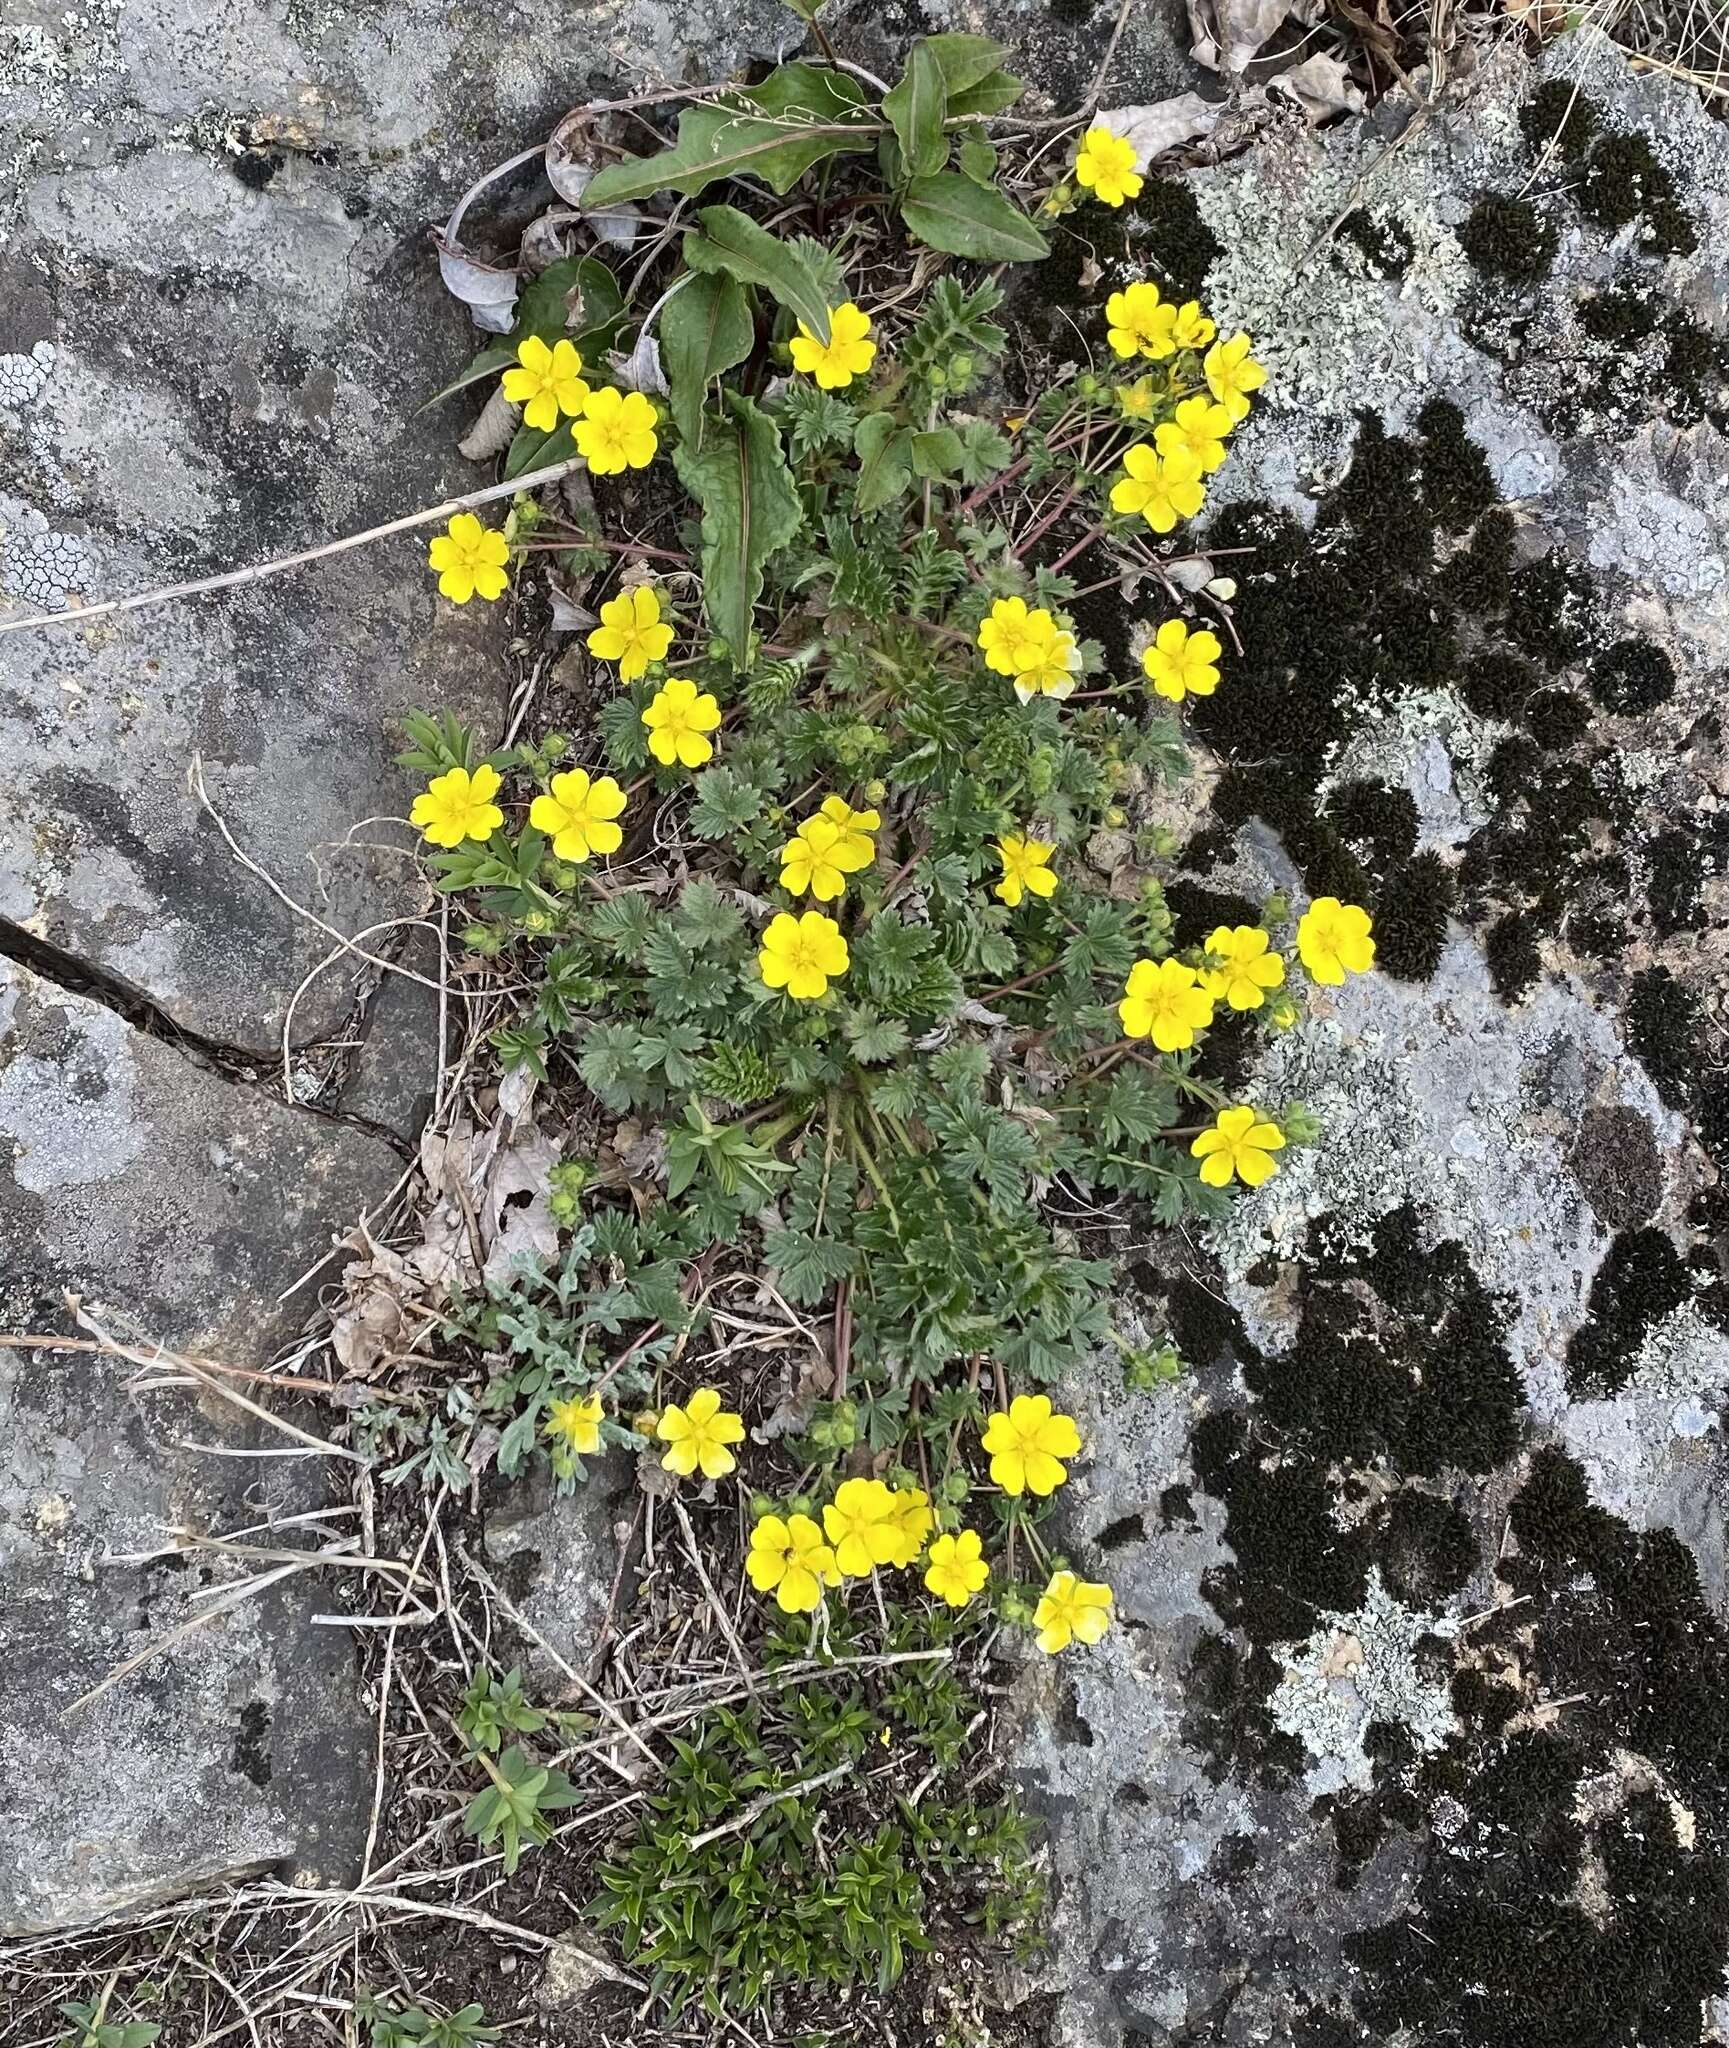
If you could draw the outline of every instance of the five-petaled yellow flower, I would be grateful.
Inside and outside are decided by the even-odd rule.
[[[1125,1035],[1131,1038],[1150,1038],[1158,1051],[1173,1052],[1188,1048],[1213,1021],[1214,999],[1193,968],[1169,958],[1156,962],[1145,958],[1134,963],[1117,1011]]]
[[[978,629],[977,642],[984,655],[986,666],[995,673],[1012,676],[1029,663],[1035,651],[1035,636],[1055,624],[1050,613],[1042,608],[1030,611],[1024,599],[1017,596],[996,601]]]
[[[845,974],[850,963],[847,944],[834,921],[821,913],[809,910],[797,917],[785,912],[776,915],[764,932],[759,953],[759,968],[765,985],[772,989],[784,988],[788,996],[799,1001],[818,999],[826,994],[831,980]]]
[[[698,1388],[683,1405],[671,1402],[662,1410],[655,1432],[669,1447],[661,1461],[664,1469],[685,1477],[699,1470],[705,1479],[720,1479],[735,1469],[737,1460],[728,1446],[742,1441],[746,1432],[740,1415],[722,1409],[720,1392],[712,1388]]]
[[[1107,338],[1116,356],[1126,359],[1138,355],[1159,361],[1174,354],[1177,346],[1173,332],[1179,308],[1163,301],[1157,284],[1139,280],[1108,296],[1106,308]]]
[[[1025,659],[1011,680],[1018,699],[1024,704],[1040,693],[1061,701],[1073,692],[1081,659],[1071,632],[1058,627],[1049,612],[1042,609],[1030,614],[1023,650]]]
[[[1183,519],[1192,517],[1201,509],[1205,496],[1200,459],[1188,450],[1179,448],[1162,453],[1144,442],[1128,449],[1123,457],[1125,473],[1112,487],[1110,501],[1113,510],[1125,514],[1139,513],[1151,529],[1168,534]]]
[[[1017,1496],[1027,1491],[1046,1497],[1067,1479],[1063,1460],[1075,1456],[1082,1447],[1078,1429],[1071,1416],[1053,1412],[1051,1400],[1045,1395],[1023,1395],[1013,1398],[1007,1412],[993,1412],[988,1419],[981,1443],[990,1458],[990,1477],[1005,1493]]]
[[[1183,303],[1177,308],[1173,325],[1173,339],[1179,349],[1198,350],[1206,348],[1216,337],[1216,324],[1204,314],[1198,301],[1190,300]]]
[[[1270,950],[1267,932],[1256,926],[1216,927],[1206,941],[1205,951],[1219,964],[1202,972],[1201,980],[1210,993],[1236,1011],[1251,1011],[1261,1008],[1269,991],[1282,987],[1286,966],[1280,953]]]
[[[775,1591],[777,1605],[787,1613],[809,1612],[820,1606],[825,1585],[838,1584],[840,1576],[833,1551],[816,1521],[806,1514],[795,1513],[786,1518],[771,1514],[761,1518],[752,1530],[746,1569],[752,1583],[761,1592]]]
[[[808,892],[818,901],[834,901],[844,893],[846,875],[869,867],[875,859],[875,843],[862,831],[852,830],[832,816],[821,812],[803,822],[781,851],[780,885],[794,896]]]
[[[1213,694],[1219,679],[1218,661],[1223,648],[1217,636],[1207,629],[1191,632],[1185,622],[1176,618],[1162,622],[1152,643],[1142,652],[1142,666],[1156,694],[1178,704],[1188,695],[1205,696]]]
[[[1160,423],[1154,430],[1155,445],[1161,454],[1185,450],[1199,461],[1203,475],[1212,475],[1226,460],[1225,438],[1233,431],[1234,421],[1225,407],[1203,394],[1197,394],[1178,402],[1173,419]]]
[[[429,844],[451,849],[469,839],[485,840],[504,823],[504,814],[494,801],[501,784],[499,773],[484,763],[471,772],[458,766],[432,779],[424,792],[416,797],[409,816]]]
[[[601,1438],[602,1400],[598,1393],[551,1400],[543,1427],[548,1438],[581,1456],[593,1455],[599,1450]]]
[[[868,338],[872,321],[855,303],[849,301],[832,310],[829,316],[830,338],[826,344],[818,339],[801,319],[798,324],[798,333],[789,344],[794,368],[813,377],[822,390],[841,389],[869,371],[876,355],[876,343]]]
[[[891,1489],[881,1480],[855,1477],[841,1483],[832,1502],[823,1508],[823,1524],[840,1572],[847,1577],[865,1577],[876,1567],[888,1563],[902,1542]]]
[[[625,793],[610,774],[592,778],[586,770],[576,769],[552,776],[549,792],[535,797],[530,810],[530,824],[550,837],[556,857],[567,862],[582,863],[595,854],[611,854],[622,845],[622,829],[614,822],[625,809]]]
[[[664,659],[671,645],[674,629],[663,621],[660,596],[653,586],[641,584],[622,592],[599,607],[601,624],[588,635],[587,650],[598,658],[617,663],[621,680],[629,683],[645,674],[650,663]]]
[[[650,400],[640,392],[621,393],[609,386],[592,391],[584,403],[582,416],[570,429],[576,446],[595,475],[607,475],[650,465],[658,448],[657,416]]]
[[[877,857],[874,842],[870,836],[880,829],[881,815],[873,808],[855,810],[848,801],[836,793],[823,798],[819,814],[839,827],[847,844],[849,856],[855,864],[844,871],[853,872],[855,867],[868,866]]]
[[[1090,1645],[1100,1642],[1111,1620],[1113,1596],[1108,1585],[1080,1580],[1070,1571],[1054,1573],[1034,1611],[1037,1645],[1048,1654],[1057,1654],[1074,1642]]]
[[[489,601],[497,599],[508,585],[509,543],[502,531],[485,527],[472,513],[462,512],[451,517],[445,534],[434,536],[428,546],[428,566],[438,574],[439,592],[456,604],[463,604],[476,594]]]
[[[1151,418],[1160,397],[1150,374],[1116,387],[1116,397],[1119,408],[1126,418],[1143,422]]]
[[[520,342],[517,352],[518,367],[505,370],[502,381],[505,398],[523,406],[523,423],[534,430],[548,432],[556,426],[560,415],[578,416],[591,393],[581,374],[582,358],[570,340],[560,339],[552,346],[533,334]]]
[[[1074,167],[1077,182],[1106,204],[1117,207],[1138,196],[1143,186],[1136,149],[1130,141],[1104,126],[1092,126],[1084,133],[1078,149]]]
[[[928,1552],[924,1584],[934,1594],[951,1607],[962,1608],[983,1588],[989,1577],[989,1567],[982,1555],[982,1541],[977,1531],[964,1527],[956,1533],[939,1535]]]
[[[891,1489],[892,1509],[890,1519],[895,1535],[895,1544],[888,1561],[894,1568],[905,1568],[916,1561],[933,1526],[933,1519],[928,1496],[921,1488]]]
[[[1203,369],[1208,386],[1214,397],[1228,412],[1233,422],[1240,423],[1251,410],[1250,394],[1264,386],[1267,371],[1250,355],[1251,339],[1246,333],[1240,332],[1229,340],[1217,342],[1209,349],[1203,361]]]
[[[1003,869],[1002,879],[994,885],[994,893],[1010,908],[1018,907],[1026,892],[1047,899],[1056,891],[1057,878],[1048,865],[1056,844],[1006,835],[995,844]]]
[[[1360,907],[1343,903],[1332,895],[1315,899],[1299,921],[1297,935],[1299,957],[1313,982],[1335,986],[1343,983],[1348,973],[1368,972],[1376,957],[1370,915]]]
[[[1200,1179],[1208,1185],[1223,1188],[1235,1177],[1251,1188],[1261,1186],[1277,1169],[1271,1154],[1285,1146],[1284,1135],[1274,1123],[1261,1120],[1251,1106],[1232,1106],[1220,1112],[1213,1127],[1198,1134],[1190,1145],[1191,1155],[1201,1160]]]
[[[676,762],[690,769],[709,761],[715,749],[706,735],[719,728],[722,715],[716,697],[699,691],[689,678],[676,677],[668,680],[640,715],[648,734],[648,748],[654,759],[668,766]]]

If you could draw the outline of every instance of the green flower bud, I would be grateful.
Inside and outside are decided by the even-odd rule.
[[[1287,1104],[1277,1120],[1289,1144],[1297,1146],[1311,1145],[1321,1137],[1323,1126],[1320,1117],[1304,1103],[1294,1101]]]
[[[759,1521],[776,1511],[776,1504],[773,1498],[764,1492],[752,1492],[749,1505],[752,1522]]]

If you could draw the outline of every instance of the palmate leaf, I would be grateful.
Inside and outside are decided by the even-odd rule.
[[[785,194],[812,165],[837,152],[871,150],[882,127],[865,105],[862,90],[847,74],[795,62],[782,66],[759,86],[688,107],[680,114],[677,143],[654,157],[606,168],[589,181],[579,202],[585,211],[599,211],[668,190],[694,195],[722,177],[756,177],[778,194]]]
[[[798,534],[804,517],[774,422],[743,395],[724,391],[725,417],[709,420],[701,450],[680,443],[672,457],[681,482],[702,507],[702,553],[705,599],[711,627],[726,644],[736,668],[748,666],[753,609],[762,589],[764,563]]]

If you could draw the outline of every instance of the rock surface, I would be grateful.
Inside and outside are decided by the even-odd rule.
[[[1022,1762],[1052,1822],[1061,2044],[1451,2041],[1467,2048],[1723,2040],[1729,1889],[1729,1760],[1708,1702],[1726,1675],[1723,1404],[1729,1379],[1723,1216],[1721,686],[1729,664],[1728,133],[1683,86],[1633,74],[1615,47],[1584,32],[1560,39],[1536,70],[1506,52],[1420,121],[1398,97],[1317,137],[1291,123],[1190,185],[1220,254],[1200,288],[1224,328],[1250,327],[1272,373],[1267,402],[1218,480],[1229,534],[1290,548],[1286,593],[1337,568],[1338,602],[1300,622],[1249,565],[1236,615],[1246,648],[1196,718],[1215,790],[1170,893],[1181,942],[1200,938],[1215,902],[1342,893],[1373,902],[1385,970],[1313,1003],[1311,1016],[1237,1072],[1240,1099],[1318,1111],[1324,1136],[1213,1229],[1137,1268],[1144,1335],[1175,1337],[1194,1374],[1166,1401],[1073,1391],[1096,1459],[1066,1492],[1071,1553],[1115,1587],[1122,1624],[1093,1655],[1032,1672]],[[1546,79],[1588,99],[1610,141],[1541,171]],[[1530,200],[1519,249],[1480,235],[1485,194]],[[1553,273],[1520,282],[1501,269],[1547,232]],[[1289,630],[1290,669],[1266,644]]]

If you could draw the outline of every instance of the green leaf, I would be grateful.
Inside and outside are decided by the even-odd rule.
[[[945,94],[964,93],[997,72],[1004,58],[1010,54],[1006,47],[987,36],[968,33],[948,33],[929,37],[915,47],[915,54],[921,49],[934,59],[940,71]]]
[[[913,180],[902,203],[902,214],[909,231],[919,240],[943,252],[988,262],[1006,261],[1029,262],[1044,259],[1049,249],[1042,232],[995,188],[982,186],[956,171],[943,171]]]
[[[754,343],[754,326],[745,288],[730,274],[698,275],[675,292],[662,311],[660,322],[661,357],[670,388],[670,406],[684,441],[695,443],[701,439],[703,407],[708,384],[720,374],[746,360]]]
[[[950,426],[913,434],[910,444],[911,467],[919,478],[935,480],[956,476],[962,464],[964,450],[959,434]]]
[[[988,186],[994,182],[999,155],[981,127],[973,126],[961,131],[957,159],[961,172],[976,183]]]
[[[941,61],[928,38],[913,45],[904,74],[882,101],[883,111],[891,121],[902,152],[906,172],[915,178],[941,171],[948,158],[948,143],[944,128],[947,86]]]
[[[703,209],[697,216],[701,231],[692,230],[685,238],[684,255],[688,268],[705,273],[723,272],[740,281],[762,286],[825,343],[829,337],[829,302],[822,283],[802,254],[764,229],[737,208],[721,204]]]
[[[542,466],[568,459],[577,452],[571,438],[569,421],[562,419],[549,431],[524,425],[519,427],[506,455],[503,475],[509,480]]]
[[[962,117],[989,118],[1004,111],[1018,101],[1025,91],[1025,82],[999,69],[965,90],[951,90],[947,107],[950,120]]]
[[[753,610],[762,586],[764,562],[793,539],[802,524],[802,510],[775,424],[749,400],[731,391],[723,392],[727,417],[708,421],[701,450],[680,443],[672,456],[680,480],[702,507],[703,574],[710,624],[727,645],[736,668],[748,663]]]
[[[521,292],[517,307],[514,341],[532,333],[549,343],[575,335],[588,336],[615,329],[624,312],[623,298],[615,277],[606,264],[592,256],[557,259]],[[570,293],[580,293],[579,317],[573,322],[570,317]]]
[[[795,63],[782,66],[758,87],[685,108],[680,117],[676,144],[656,156],[607,168],[591,179],[579,202],[585,211],[596,211],[672,189],[693,196],[718,179],[751,175],[782,195],[814,164],[837,152],[870,150],[882,128],[865,106],[860,88],[846,73]]]
[[[854,451],[859,460],[855,491],[855,509],[860,516],[876,511],[898,497],[910,481],[909,459],[912,436],[887,413],[872,413],[860,419],[854,435]]]

